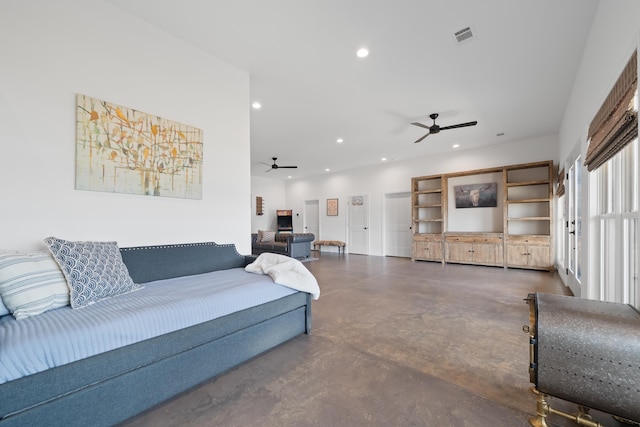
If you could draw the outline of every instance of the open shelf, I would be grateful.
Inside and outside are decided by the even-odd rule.
[[[552,219],[549,217],[516,217],[512,218],[507,218],[508,221],[549,221]]]
[[[544,203],[548,202],[549,198],[533,198],[531,199],[511,200],[507,200],[506,203],[507,204],[530,203]]]
[[[549,180],[534,180],[532,181],[512,182],[507,182],[507,187],[527,186],[534,185],[547,185],[549,184]]]

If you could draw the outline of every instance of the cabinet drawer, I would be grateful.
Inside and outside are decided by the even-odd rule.
[[[436,241],[441,242],[442,240],[442,235],[440,234],[415,234],[413,237],[414,242],[425,241]]]
[[[475,235],[471,234],[457,235],[446,235],[445,239],[447,242],[470,243],[481,243],[502,244],[503,240],[502,235],[490,234],[481,234]]]
[[[516,236],[518,235],[511,235],[507,237],[507,243],[512,244],[521,244],[519,245],[525,244],[546,245],[550,245],[550,236],[526,235]]]

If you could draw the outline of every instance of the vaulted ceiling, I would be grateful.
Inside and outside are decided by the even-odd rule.
[[[251,175],[280,179],[294,179],[446,152],[456,155],[456,151],[550,135],[558,133],[598,0],[228,0],[106,0],[112,4],[250,74],[251,103],[260,102],[261,109],[251,109]],[[431,125],[430,113],[440,113],[436,124],[444,126],[477,120],[477,126],[442,131],[414,144],[429,130],[410,124],[416,122]],[[298,165],[297,169],[270,170],[271,158],[277,156],[279,165]],[[473,36],[459,43],[454,33],[469,27]],[[364,47],[370,52],[364,59],[356,55],[357,50]]]

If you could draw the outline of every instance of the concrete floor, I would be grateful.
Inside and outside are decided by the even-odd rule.
[[[569,294],[555,273],[411,261],[407,259],[322,253],[318,260],[305,263],[320,283],[321,298],[313,303],[312,335],[302,335],[170,401],[127,422],[127,426],[503,426],[526,426],[535,411],[535,397],[530,393],[528,335],[521,330],[529,321],[529,309],[523,299],[533,292]]]

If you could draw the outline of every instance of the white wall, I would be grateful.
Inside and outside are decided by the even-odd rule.
[[[444,173],[449,173],[514,164],[557,159],[557,135],[502,144],[475,150],[465,150],[385,164],[292,181],[287,181],[286,192],[287,206],[294,210],[294,229],[302,229],[304,200],[320,199],[320,239],[335,239],[347,241],[347,197],[357,195],[369,195],[370,235],[370,255],[383,255],[383,227],[382,221],[384,194],[410,191],[411,177]],[[340,206],[338,217],[326,217],[326,198],[338,198]],[[301,213],[298,218],[295,213]]]
[[[563,165],[575,147],[585,159],[587,146],[586,137],[589,124],[622,71],[634,49],[638,47],[640,28],[640,3],[636,0],[601,0],[595,15],[569,101],[566,108],[559,136],[559,160]],[[594,238],[595,227],[589,227],[591,221],[587,218],[589,210],[589,182],[587,169],[583,167],[582,210],[584,217],[583,223],[582,258],[583,274],[580,294],[585,297],[598,299],[598,292],[589,282],[592,269],[596,264],[588,262],[597,256],[598,247],[589,243]],[[564,281],[568,283],[564,270],[559,272]]]
[[[503,181],[503,175],[501,171],[498,173],[488,173],[476,175],[468,175],[450,178],[446,181],[448,185],[447,214],[447,231],[454,232],[469,232],[502,233],[504,226],[504,211],[502,194],[504,194]],[[455,187],[460,185],[477,184],[484,184],[487,183],[497,183],[497,207],[484,207],[480,209],[456,209]]]
[[[75,240],[116,240],[123,246],[163,243],[214,241],[236,243],[240,252],[249,253],[250,214],[249,79],[248,75],[100,1],[87,2],[67,0],[53,2],[32,0],[27,2],[5,1],[0,6],[0,171],[0,248],[33,249],[42,248],[42,239],[50,235]],[[75,96],[77,92],[204,129],[204,179],[202,200],[193,200],[105,193],[75,190]]]
[[[286,203],[286,186],[284,181],[253,176],[251,179],[251,202],[252,206],[251,221],[251,232],[254,233],[260,230],[277,230],[277,219],[276,210],[290,209]],[[257,195],[263,197],[264,205],[264,215],[260,216],[256,215],[256,199]]]
[[[638,45],[638,37],[640,25],[640,3],[636,0],[601,0],[597,9],[567,106],[565,112],[559,136],[560,147],[559,160],[564,161],[578,141],[586,149],[586,131],[592,119],[628,61],[631,54]]]

